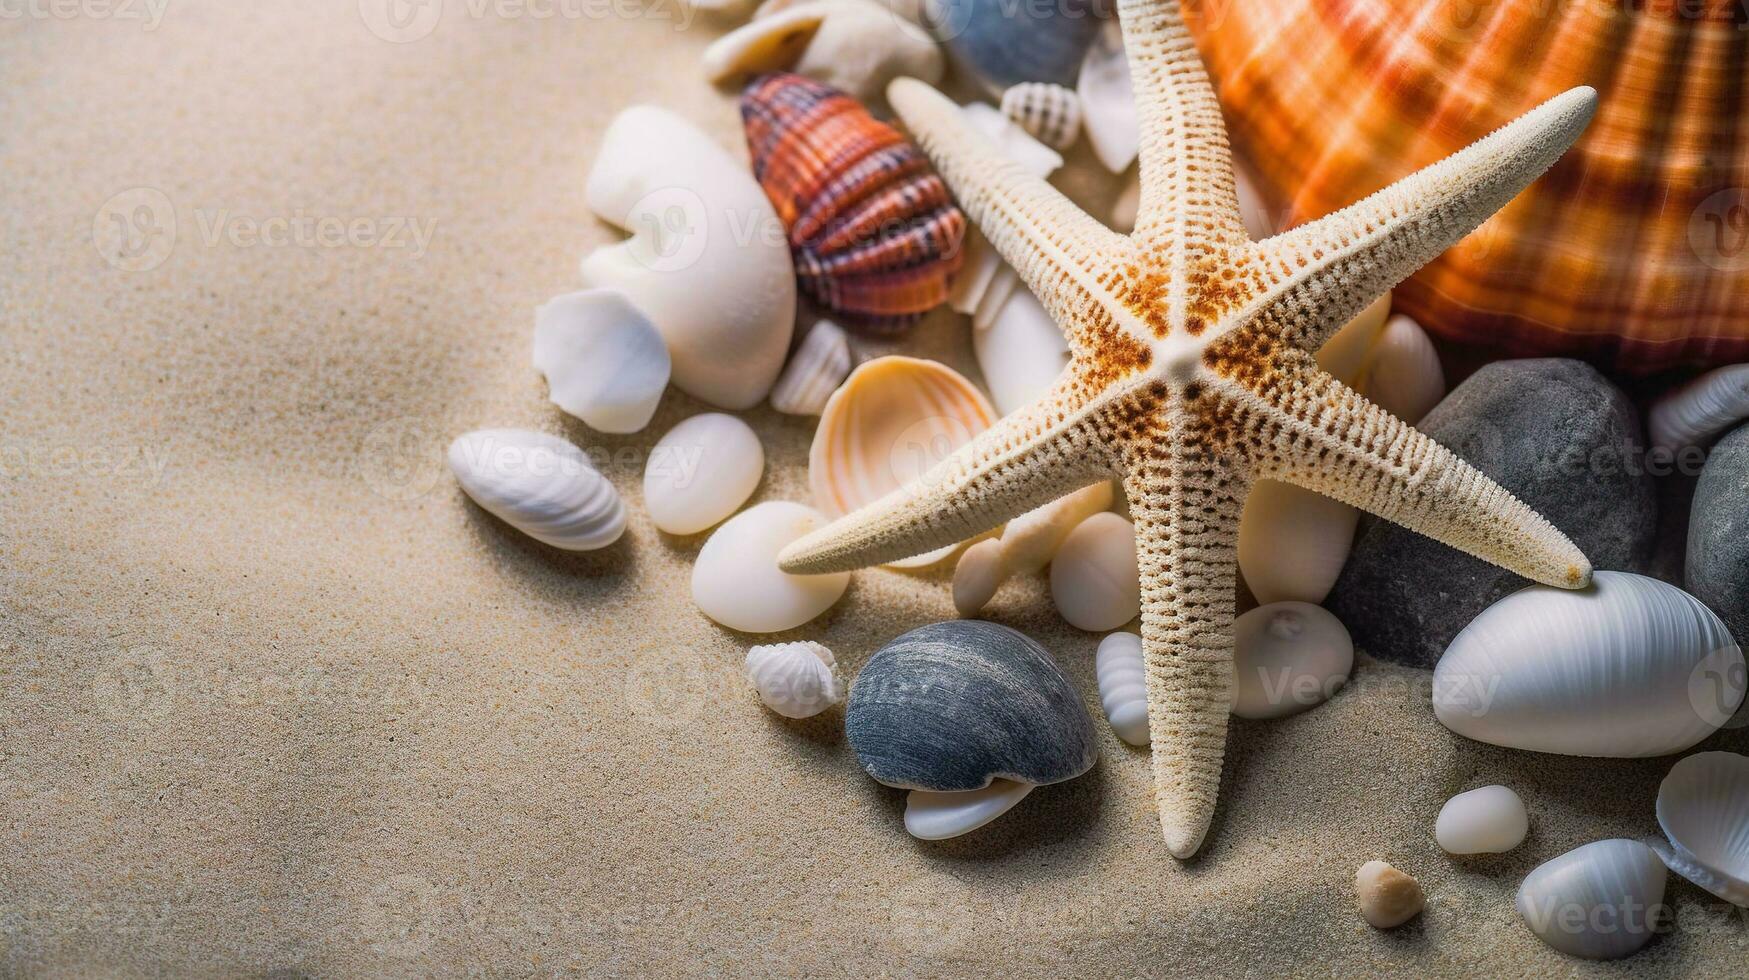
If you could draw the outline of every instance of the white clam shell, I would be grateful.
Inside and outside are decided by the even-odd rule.
[[[825,524],[825,518],[814,509],[794,502],[767,501],[740,513],[719,527],[705,543],[695,563],[691,583],[694,602],[706,616],[728,628],[750,633],[776,632],[800,626],[824,612],[842,596],[848,585],[850,574],[792,575],[779,570],[776,557],[788,544]]]
[[[1138,634],[1127,632],[1112,633],[1100,642],[1096,656],[1097,684],[1105,714],[1115,733],[1126,743],[1136,746],[1149,746],[1150,725],[1147,700],[1146,677],[1141,638]]]
[[[1357,383],[1370,354],[1388,319],[1390,307],[1390,294],[1386,293],[1364,309],[1328,339],[1315,356],[1321,368],[1351,387]]]
[[[794,719],[809,718],[844,700],[843,686],[837,674],[835,658],[829,649],[817,642],[803,641],[781,644],[754,646],[748,652],[745,663],[748,676],[764,704],[779,715]]]
[[[1079,137],[1081,128],[1081,109],[1079,96],[1073,89],[1047,82],[1026,82],[1011,87],[1002,94],[1001,107],[1002,113],[1040,141],[1059,151],[1069,149]]]
[[[1444,397],[1447,391],[1443,369],[1436,349],[1427,333],[1412,319],[1400,314],[1389,318],[1373,348],[1366,370],[1365,394],[1373,402],[1411,425],[1416,424]]]
[[[1353,644],[1347,629],[1330,612],[1310,603],[1289,601],[1263,605],[1236,618],[1233,629],[1235,678],[1232,714],[1249,719],[1279,718],[1302,712],[1327,700],[1349,676],[1353,665]]]
[[[730,516],[753,494],[764,472],[765,456],[763,447],[754,431],[743,420],[721,413],[706,413],[686,419],[667,432],[650,451],[643,479],[644,503],[655,525],[664,532],[680,535],[699,533]]]
[[[936,792],[924,790],[913,790],[908,793],[904,821],[905,829],[914,837],[925,840],[943,840],[963,835],[984,826],[1014,807],[1035,788],[1033,784],[998,778],[985,788],[963,792]]]
[[[1667,874],[1665,865],[1651,849],[1636,840],[1614,839],[1590,843],[1555,858],[1531,871],[1518,890],[1515,906],[1531,931],[1551,947],[1568,954],[1589,959],[1614,959],[1633,954],[1652,938],[1662,906]]]
[[[1033,293],[1023,286],[1009,292],[1006,298],[972,336],[974,353],[998,410],[1008,415],[1033,403],[1042,397],[1068,366],[1070,355],[1068,345],[1059,328]],[[1003,272],[1011,277],[1014,273],[1004,265]]]
[[[1251,489],[1244,506],[1238,545],[1238,561],[1247,586],[1261,604],[1289,600],[1318,603],[1326,598],[1340,575],[1352,547],[1359,515],[1354,507],[1307,489],[1273,480],[1259,480]]]
[[[770,400],[773,408],[786,414],[819,416],[832,394],[842,384],[852,368],[852,357],[846,332],[834,322],[822,319],[815,323],[792,354],[782,374],[772,389]]]
[[[617,290],[588,290],[555,297],[537,310],[533,347],[533,366],[547,378],[551,402],[600,432],[623,434],[641,431],[653,416],[670,376],[671,362],[665,343],[650,321]]]
[[[1668,839],[1668,846],[1653,845],[1667,864],[1674,871],[1720,898],[1742,907],[1749,907],[1749,756],[1718,751],[1698,753],[1677,762],[1660,786],[1656,806],[1657,818]]]
[[[1139,611],[1139,571],[1132,523],[1121,516],[1110,512],[1092,515],[1074,528],[1063,541],[1050,565],[1050,584],[1053,601],[1065,620],[1077,628],[1089,631],[1112,630],[1133,620]]]
[[[726,409],[747,409],[764,399],[783,364],[793,329],[796,289],[789,249],[773,206],[746,168],[686,119],[654,106],[635,106],[620,113],[608,128],[585,189],[589,209],[601,218],[633,233],[627,241],[594,249],[580,265],[585,284],[621,289],[661,332],[671,356],[673,384],[694,396]]]
[[[529,536],[554,547],[567,550],[595,550],[612,544],[625,532],[626,512],[616,489],[595,469],[581,450],[561,438],[521,429],[490,429],[466,433],[452,442],[447,455],[449,466],[466,494],[485,510]]]
[[[872,108],[885,110],[885,88],[895,77],[908,76],[933,84],[944,74],[944,59],[935,42],[923,29],[873,0],[814,0],[769,11],[764,6],[754,20],[711,43],[702,57],[708,79],[719,84],[773,71],[792,71],[839,89]]]
[[[1570,755],[1609,757],[1649,757],[1684,751],[1722,726],[1743,702],[1744,657],[1719,618],[1687,592],[1657,580],[1629,573],[1600,571],[1589,589],[1572,591],[1543,586],[1529,587],[1492,605],[1455,637],[1436,667],[1432,699],[1437,719],[1456,734],[1507,747]]]
[[[1705,447],[1716,436],[1749,416],[1749,363],[1722,367],[1703,374],[1668,392],[1655,401],[1648,414],[1648,430],[1652,445],[1676,452],[1689,447]]]
[[[1435,823],[1435,838],[1442,850],[1455,855],[1502,853],[1512,850],[1523,842],[1528,833],[1528,814],[1522,799],[1510,788],[1499,785],[1489,785],[1454,795],[1442,808]]]
[[[1122,173],[1136,159],[1139,146],[1139,127],[1129,67],[1123,47],[1121,29],[1114,18],[1105,25],[1087,52],[1079,74],[1077,89],[1082,105],[1083,125],[1099,161],[1112,173]]]

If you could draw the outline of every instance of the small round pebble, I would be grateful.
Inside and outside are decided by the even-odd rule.
[[[1528,815],[1522,799],[1510,787],[1491,785],[1461,793],[1450,799],[1441,810],[1436,820],[1435,837],[1440,847],[1448,853],[1457,855],[1507,852],[1521,844],[1528,834]]]
[[[1113,631],[1135,618],[1139,611],[1139,576],[1133,525],[1116,513],[1102,512],[1087,518],[1071,531],[1050,563],[1051,596],[1060,613],[1072,625],[1086,631]]]
[[[1424,893],[1415,878],[1400,871],[1384,861],[1374,860],[1361,865],[1356,875],[1356,887],[1360,911],[1368,923],[1377,929],[1390,929],[1405,923],[1421,912],[1425,903]]]
[[[779,570],[776,558],[787,545],[826,523],[822,515],[812,508],[795,502],[769,501],[752,507],[723,524],[703,545],[694,567],[691,584],[694,601],[704,614],[725,627],[751,633],[776,632],[797,627],[826,611],[845,593],[850,574],[792,575]]]
[[[741,419],[722,413],[706,413],[687,418],[667,432],[652,449],[646,464],[643,485],[645,506],[657,527],[666,533],[681,535],[698,533],[729,517],[751,496],[763,475],[765,460],[763,447],[754,431]]]

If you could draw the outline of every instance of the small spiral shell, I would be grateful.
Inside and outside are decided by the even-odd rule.
[[[751,647],[748,652],[745,663],[749,678],[765,704],[775,712],[785,717],[800,719],[815,716],[843,699],[843,688],[837,675],[835,658],[829,649],[816,642],[804,641]]]
[[[1001,103],[1003,113],[1037,139],[1057,150],[1065,150],[1074,144],[1079,137],[1081,126],[1081,106],[1078,94],[1065,86],[1042,82],[1028,82],[1011,87],[1004,92]]]

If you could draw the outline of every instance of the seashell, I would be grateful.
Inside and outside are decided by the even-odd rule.
[[[1147,700],[1146,677],[1140,635],[1128,631],[1109,634],[1100,644],[1096,656],[1097,683],[1104,711],[1113,730],[1126,743],[1136,746],[1150,745],[1150,725]]]
[[[1137,617],[1140,608],[1139,571],[1132,523],[1120,516],[1109,512],[1089,516],[1068,534],[1050,563],[1050,584],[1053,601],[1065,620],[1077,628],[1089,631],[1104,631],[1117,628]]]
[[[1064,161],[1060,153],[1044,143],[1001,110],[982,102],[971,102],[960,107],[961,114],[969,125],[986,136],[1002,150],[1005,155],[1020,165],[1028,172],[1040,177],[1047,177],[1063,165]]]
[[[1589,843],[1544,863],[1529,874],[1519,888],[1514,904],[1530,930],[1552,948],[1570,955],[1596,960],[1615,959],[1635,953],[1652,938],[1662,908],[1667,872],[1662,860],[1643,843],[1622,838]]]
[[[1344,567],[1353,543],[1359,515],[1354,507],[1297,486],[1266,479],[1255,483],[1243,509],[1237,556],[1247,586],[1261,603],[1295,600],[1312,603],[1322,602],[1328,595]]]
[[[765,501],[733,517],[715,531],[700,550],[690,583],[694,602],[707,617],[728,628],[750,633],[769,633],[794,628],[812,620],[836,603],[848,586],[849,574],[793,575],[778,570],[777,555],[786,545],[825,524],[825,518],[812,508],[794,502]]]
[[[1069,149],[1080,136],[1081,114],[1079,95],[1072,89],[1047,82],[1026,82],[1011,87],[1002,94],[1001,109],[1004,114],[1041,142],[1059,151]]]
[[[916,825],[936,840],[947,829],[963,833],[993,818],[1026,794],[1018,787],[1002,787],[1003,779],[1029,788],[1064,781],[1085,773],[1098,759],[1093,724],[1077,692],[1046,651],[1031,639],[1007,627],[972,619],[926,625],[897,637],[868,660],[851,685],[845,720],[846,734],[863,768],[881,784],[915,791],[908,802],[907,828]]]
[[[939,81],[945,68],[942,54],[931,36],[912,22],[894,15],[884,4],[865,0],[815,0],[771,10],[762,6],[759,17],[713,42],[704,52],[703,59],[708,79],[717,85],[775,71],[791,71],[840,90],[856,100],[884,110],[886,86],[895,78],[909,76],[933,84]]]
[[[757,78],[742,94],[741,107],[754,173],[786,229],[800,291],[814,302],[845,317],[847,323],[879,332],[894,332],[909,326],[947,297],[949,280],[960,265],[967,220],[920,149],[844,93],[797,74],[775,73]]]
[[[753,0],[679,0],[683,7],[723,18],[746,16],[754,7]]]
[[[467,495],[485,510],[529,536],[555,548],[578,551],[602,549],[615,542],[625,532],[626,513],[616,489],[594,467],[580,449],[557,437],[527,430],[491,429],[466,433],[452,442],[447,453],[449,467]]]
[[[995,421],[995,411],[977,388],[956,372],[939,362],[890,355],[861,364],[828,400],[815,433],[809,456],[809,480],[815,504],[829,518],[841,517],[917,479]],[[916,568],[934,564],[958,549],[955,545],[891,564],[895,567]]]
[[[753,493],[764,472],[765,457],[763,447],[754,431],[744,421],[726,414],[708,413],[690,417],[672,428],[654,446],[648,458],[643,479],[644,504],[657,528],[679,536],[701,532],[732,515]]]
[[[1006,577],[1002,556],[1002,544],[999,538],[987,538],[971,545],[962,553],[956,565],[952,585],[952,597],[959,615],[966,618],[976,616],[992,598]]]
[[[1716,436],[1749,416],[1749,364],[1736,364],[1710,371],[1664,394],[1651,407],[1648,414],[1648,432],[1653,446],[1677,452],[1690,447],[1705,448]]]
[[[1371,351],[1382,332],[1391,308],[1391,294],[1387,293],[1376,300],[1334,334],[1317,353],[1316,358],[1321,368],[1350,386],[1355,385]]]
[[[784,364],[795,316],[795,274],[786,247],[772,235],[756,233],[762,228],[777,228],[775,212],[746,169],[685,118],[653,106],[637,106],[620,112],[609,127],[586,187],[587,206],[600,218],[633,233],[627,241],[595,249],[581,263],[585,285],[619,288],[664,337],[672,362],[672,380],[677,387],[713,405],[738,411],[763,400]]]
[[[962,616],[974,616],[989,602],[1004,581],[1013,575],[1037,572],[1049,563],[1068,534],[1089,517],[1110,508],[1114,497],[1112,483],[1102,481],[1053,501],[1008,522],[999,540],[981,541],[967,548],[955,570],[953,592],[956,607]]]
[[[1076,85],[1082,109],[1083,127],[1098,159],[1111,173],[1123,173],[1137,157],[1139,145],[1139,126],[1129,68],[1118,23],[1113,20],[1104,25],[1087,49],[1085,57],[1079,68]]]
[[[1287,601],[1260,606],[1236,618],[1233,628],[1235,685],[1232,714],[1249,719],[1277,718],[1299,713],[1327,700],[1345,682],[1353,667],[1353,643],[1346,628],[1328,611],[1307,602]]]
[[[1375,860],[1363,864],[1357,872],[1355,882],[1360,911],[1369,925],[1379,929],[1395,928],[1418,915],[1425,906],[1425,894],[1416,879],[1383,861]]]
[[[851,369],[852,359],[847,336],[842,328],[828,320],[819,320],[808,332],[793,354],[771,393],[771,404],[776,411],[794,415],[820,415],[832,393],[842,384]]]
[[[1140,203],[1140,181],[1138,172],[1130,176],[1119,196],[1112,206],[1110,225],[1113,230],[1126,234],[1133,231],[1138,215]]]
[[[1184,13],[1219,93],[1233,141],[1291,207],[1290,225],[1334,212],[1486,135],[1553,93],[1586,83],[1599,90],[1594,124],[1551,170],[1479,229],[1436,258],[1398,289],[1398,306],[1433,334],[1524,355],[1579,354],[1629,374],[1651,374],[1680,364],[1749,361],[1749,156],[1742,151],[1742,15],[1732,6],[1694,10],[1672,3],[1566,4],[1560,10],[1500,0],[1429,0],[1404,17],[1376,3],[1333,10],[1324,0],[1263,0],[1238,4],[1186,4]]]
[[[671,364],[667,348],[653,325],[623,294],[614,290],[589,290],[556,297],[537,310],[533,349],[533,366],[546,377],[552,402],[599,432],[622,434],[641,431],[651,419],[670,378]]]
[[[1243,223],[1250,238],[1255,241],[1262,241],[1290,229],[1287,210],[1275,205],[1271,198],[1263,193],[1251,167],[1242,157],[1235,153],[1232,159],[1235,181],[1235,192]],[[1136,186],[1139,194],[1139,182]]]
[[[1041,398],[1062,374],[1069,362],[1070,352],[1061,330],[1031,290],[1023,288],[1013,291],[983,328],[974,330],[972,336],[974,354],[999,410],[1007,414],[1020,410]]]
[[[829,649],[816,642],[804,641],[771,645],[755,646],[749,649],[745,662],[748,677],[765,705],[778,714],[788,718],[801,719],[815,716],[843,699],[835,658]]]
[[[925,24],[942,43],[960,75],[974,82],[995,98],[1012,85],[1032,81],[1072,85],[1084,55],[1103,22],[1101,0],[1062,0],[1056,3],[1014,4],[1005,0],[925,0]]]
[[[1437,663],[1432,694],[1436,718],[1453,732],[1480,741],[1513,748],[1570,755],[1627,758],[1657,756],[1685,750],[1721,727],[1744,700],[1744,657],[1719,618],[1688,593],[1655,579],[1623,572],[1596,571],[1590,589],[1573,591],[1533,585],[1493,604],[1459,633]],[[1733,686],[1722,698],[1717,679],[1726,677]]]
[[[1659,823],[1668,839],[1668,847],[1657,841],[1653,845],[1670,869],[1715,895],[1738,906],[1749,907],[1749,805],[1749,756],[1727,752],[1702,752],[1678,761],[1660,786],[1656,808]]]
[[[1491,785],[1461,793],[1451,798],[1442,808],[1436,820],[1435,839],[1446,853],[1461,855],[1508,852],[1520,845],[1528,834],[1528,815],[1522,799],[1507,786]]]
[[[1365,394],[1371,401],[1413,426],[1445,396],[1447,389],[1439,356],[1430,338],[1411,318],[1397,314],[1389,319],[1369,354],[1366,372]]]

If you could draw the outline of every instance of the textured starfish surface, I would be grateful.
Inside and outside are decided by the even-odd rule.
[[[1593,89],[1568,90],[1457,154],[1332,215],[1257,243],[1243,231],[1221,111],[1174,0],[1118,0],[1140,123],[1141,203],[1134,233],[1119,236],[965,126],[956,106],[926,84],[902,78],[890,87],[889,99],[993,245],[1040,298],[1069,340],[1072,361],[1045,398],[1003,419],[918,481],[791,544],[779,561],[791,573],[821,573],[884,563],[963,540],[1087,484],[1117,476],[1125,490],[1135,527],[1142,586],[1142,623],[1157,808],[1168,848],[1181,859],[1198,851],[1213,817],[1225,751],[1231,687],[1237,533],[1245,495],[1261,477],[1297,484],[1387,518],[1544,584],[1578,589],[1590,583],[1585,555],[1546,520],[1466,463],[1319,369],[1312,354],[1353,315],[1474,228],[1548,168],[1583,131],[1596,105]]]

